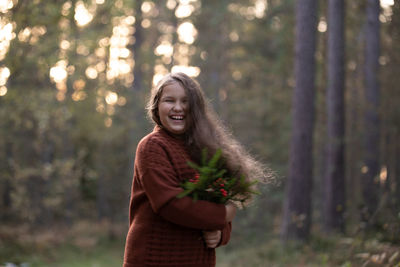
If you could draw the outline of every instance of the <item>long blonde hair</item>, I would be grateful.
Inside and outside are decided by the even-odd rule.
[[[226,169],[233,175],[244,175],[248,181],[258,180],[264,182],[268,181],[272,176],[271,172],[262,164],[253,158],[232,135],[223,125],[211,107],[199,85],[195,80],[183,73],[178,72],[167,74],[152,90],[151,95],[147,107],[149,116],[157,125],[162,126],[158,113],[158,106],[162,93],[164,87],[174,83],[179,83],[184,89],[188,98],[189,105],[188,116],[189,117],[187,130],[185,134],[185,141],[192,159],[199,163],[201,152],[205,147],[211,156],[217,149],[221,149]]]

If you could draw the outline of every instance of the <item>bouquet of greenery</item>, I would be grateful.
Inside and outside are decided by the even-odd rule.
[[[253,194],[260,194],[252,189],[252,186],[258,181],[248,182],[243,175],[239,177],[232,177],[228,174],[227,170],[223,168],[223,162],[221,159],[222,152],[219,148],[211,158],[211,159],[207,161],[207,156],[208,154],[205,148],[202,152],[201,166],[192,162],[188,162],[188,165],[197,171],[195,176],[185,181],[185,182],[180,185],[185,190],[176,196],[180,198],[187,196],[192,197],[193,201],[201,200],[205,200],[220,204],[224,204],[228,201],[239,202],[243,205],[243,203],[250,199]]]

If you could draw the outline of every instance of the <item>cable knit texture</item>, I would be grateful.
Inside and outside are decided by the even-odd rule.
[[[202,236],[202,230],[222,230],[222,237],[220,245],[224,245],[230,240],[231,224],[225,222],[226,211],[224,205],[199,200],[195,202],[189,197],[179,199],[175,196],[181,192],[180,182],[195,176],[195,171],[186,164],[190,158],[183,141],[172,136],[162,128],[156,127],[153,132],[142,139],[137,147],[130,205],[130,225],[126,240],[124,260],[124,267],[157,266],[197,266],[202,267],[215,266],[215,249],[207,248]]]

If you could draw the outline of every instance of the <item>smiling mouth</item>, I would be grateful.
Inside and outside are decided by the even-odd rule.
[[[173,120],[180,121],[184,120],[184,116],[180,115],[173,115],[169,117]]]

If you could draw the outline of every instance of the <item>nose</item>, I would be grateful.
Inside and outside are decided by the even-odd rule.
[[[179,101],[175,102],[175,105],[173,106],[173,110],[176,111],[182,111],[183,109],[183,104]]]

